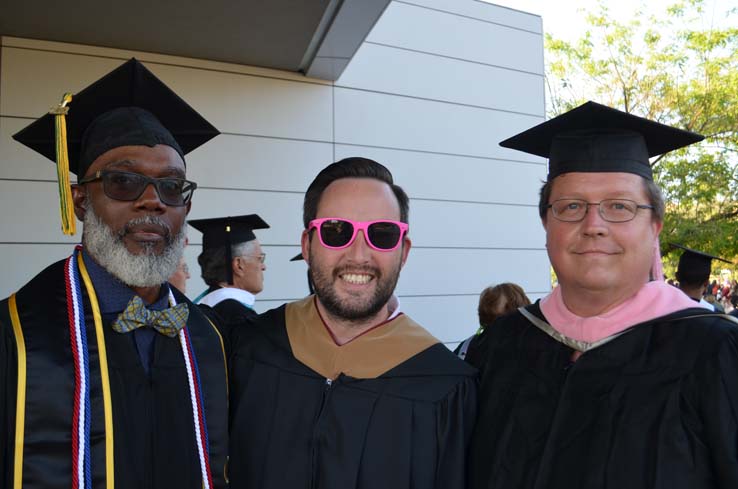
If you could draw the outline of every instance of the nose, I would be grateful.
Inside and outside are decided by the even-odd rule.
[[[599,211],[599,204],[588,204],[588,209],[582,222],[581,222],[583,234],[587,236],[606,236],[609,232],[609,223],[602,218]]]
[[[160,199],[157,189],[153,183],[147,184],[142,193],[136,201],[136,206],[143,209],[151,211],[164,211],[165,204]]]
[[[364,235],[364,231],[357,231],[357,235],[353,243],[348,247],[347,252],[348,256],[355,261],[360,262],[368,261],[369,256],[372,250],[367,243]]]

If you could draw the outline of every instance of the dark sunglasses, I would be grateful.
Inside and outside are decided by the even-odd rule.
[[[164,178],[152,178],[136,173],[121,171],[114,171],[102,170],[89,177],[79,181],[78,184],[85,184],[102,179],[104,193],[109,198],[122,201],[134,201],[139,199],[148,185],[153,184],[156,189],[159,199],[165,204],[171,206],[183,206],[189,204],[194,191],[197,187],[197,183],[185,179],[168,177]]]
[[[342,249],[351,245],[355,239],[359,230],[363,231],[366,243],[373,249],[379,251],[392,251],[399,247],[403,236],[409,229],[408,224],[397,221],[385,220],[363,221],[355,221],[339,218],[321,218],[310,221],[308,230],[317,228],[320,242],[324,247],[331,249]]]

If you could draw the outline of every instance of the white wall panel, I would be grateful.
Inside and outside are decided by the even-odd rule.
[[[541,34],[528,32],[470,18],[399,2],[394,2],[389,5],[382,18],[369,35],[367,41],[399,47],[539,74],[543,74],[543,43]]]
[[[324,167],[333,161],[333,145],[329,143],[319,143],[302,141],[222,134],[186,157],[188,164],[187,173],[189,178],[197,182],[200,187],[236,188],[268,190],[285,190],[304,192],[316,174]]]
[[[272,227],[257,231],[257,235],[262,242],[270,244],[293,246],[299,246],[302,229],[302,211],[303,193],[288,193],[260,191],[221,190],[203,189],[198,189],[193,200],[193,207],[187,219],[198,219],[219,216],[237,215],[257,213]],[[201,243],[201,234],[195,230],[191,230],[189,234],[190,242],[196,244]]]
[[[531,32],[542,33],[541,17],[537,15],[497,5],[494,5],[481,0],[466,1],[450,0],[400,0],[400,2],[440,10],[453,15],[462,15],[489,22],[496,23],[519,29],[533,31]]]
[[[412,216],[410,234],[416,245],[426,247],[487,248],[526,248],[538,249],[543,248],[545,242],[544,233],[538,215],[537,206],[516,206],[427,201],[411,201]]]
[[[325,85],[225,72],[217,72],[185,67],[146,63],[149,69],[222,132],[274,136],[325,141],[330,141],[332,137],[331,88]],[[4,48],[2,59],[3,82],[0,86],[0,114],[37,118],[59,101],[65,91],[77,92],[121,64],[121,60],[61,53]]]
[[[242,134],[273,136],[321,141],[330,141],[332,137],[331,87],[319,84],[251,76],[234,73],[191,69],[186,67],[146,64],[149,69],[221,131]]]
[[[537,162],[542,159],[498,146],[498,142],[542,121],[542,117],[501,112],[491,110],[341,88],[335,88],[335,139],[337,143],[343,143],[464,155]]]
[[[542,75],[509,70],[481,64],[446,58],[373,44],[363,44],[348,67],[336,83],[339,86],[364,89],[429,99],[537,115],[544,114],[544,81]],[[509,94],[519,92],[532,95],[512,98]],[[382,70],[375,69],[380,65],[384,66]]]
[[[42,116],[53,106],[59,102],[65,92],[76,93],[121,64],[121,60],[52,52],[2,47],[2,82],[0,86],[0,114],[34,118]]]
[[[79,232],[77,237],[63,235],[61,231],[58,191],[56,182],[36,182],[4,180],[0,182],[0,220],[3,224],[0,242],[27,243],[75,243],[79,241]],[[78,230],[81,230],[81,223],[78,223]]]
[[[546,166],[542,163],[525,163],[491,159],[395,150],[355,146],[340,145],[336,146],[336,160],[351,156],[361,156],[373,159],[387,166],[393,174],[395,182],[404,188],[412,199],[430,199],[537,205],[540,186],[546,175]],[[411,216],[414,209],[411,205]]]
[[[535,250],[462,250],[426,249],[420,248],[411,250],[402,274],[401,282],[398,291],[398,295],[441,295],[478,294],[487,286],[504,282],[513,282],[530,291],[545,292],[549,290],[549,280],[541,271],[548,271],[550,266],[545,249]]]
[[[29,179],[37,179],[56,180],[56,171],[54,163],[25,146],[14,141],[11,136],[30,123],[33,119],[4,117],[0,116],[0,178]]]

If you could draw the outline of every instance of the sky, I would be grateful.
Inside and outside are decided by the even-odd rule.
[[[593,6],[597,3],[592,0],[481,0],[499,5],[537,14],[542,17],[544,33],[551,33],[554,37],[565,40],[572,40],[582,33],[586,27],[583,14],[577,10],[587,6]],[[619,20],[627,20],[631,12],[647,3],[649,11],[663,11],[668,6],[674,3],[674,0],[650,0],[646,3],[642,0],[607,0],[606,5],[615,18]],[[704,21],[707,28],[712,21],[717,26],[724,26],[727,22],[725,12],[732,8],[738,9],[738,0],[706,0]],[[738,25],[738,12],[729,20]]]

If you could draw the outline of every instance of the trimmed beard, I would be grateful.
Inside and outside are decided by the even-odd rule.
[[[97,263],[119,280],[130,287],[150,287],[160,285],[168,280],[176,270],[184,249],[186,237],[185,227],[176,235],[172,236],[170,228],[159,216],[146,216],[134,219],[128,222],[120,232],[114,233],[107,224],[96,215],[89,200],[86,203],[86,210],[84,218],[84,231],[82,239],[84,247]],[[160,255],[155,254],[153,244],[142,254],[135,254],[130,252],[123,241],[123,237],[128,233],[130,228],[142,224],[151,224],[163,227],[167,230],[165,238],[165,248]]]
[[[400,264],[385,277],[378,268],[365,266],[364,267],[346,266],[327,271],[321,270],[320,260],[316,260],[311,249],[309,253],[310,273],[314,288],[314,292],[328,313],[342,320],[360,325],[377,314],[389,301],[393,294],[400,275],[401,268]],[[347,270],[354,272],[366,272],[374,275],[377,285],[373,294],[359,303],[353,303],[339,297],[333,284],[339,279],[339,275]]]

